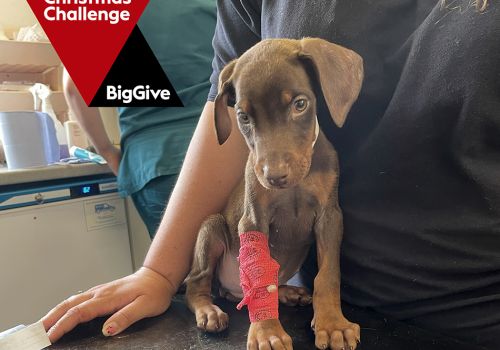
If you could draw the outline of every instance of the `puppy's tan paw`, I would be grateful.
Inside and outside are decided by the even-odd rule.
[[[289,306],[296,306],[298,305],[303,306],[311,304],[312,300],[312,296],[307,289],[300,287],[291,286],[285,285],[280,285],[278,291],[279,299],[281,303]]]
[[[291,337],[285,332],[279,320],[272,319],[256,322],[251,324],[250,327],[247,340],[247,350],[293,350]]]
[[[224,312],[216,305],[211,304],[200,307],[195,311],[197,326],[198,328],[208,332],[220,332],[224,330],[228,327],[228,315]]]
[[[360,341],[360,328],[358,324],[350,322],[343,317],[335,318],[315,318],[311,321],[311,327],[315,333],[315,346],[320,349],[343,350],[355,350]]]

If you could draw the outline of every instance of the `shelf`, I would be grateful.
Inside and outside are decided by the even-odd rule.
[[[21,111],[33,111],[34,107],[33,97],[30,91],[0,91],[0,112]],[[64,122],[67,118],[68,107],[64,95],[62,91],[54,91],[50,97],[50,101],[56,115],[60,121]]]
[[[5,73],[45,73],[45,72],[61,65],[61,62],[53,47],[50,43],[12,41],[8,40],[0,40],[0,72]]]
[[[0,83],[5,82],[16,82],[33,84],[36,83],[42,83],[48,85],[53,92],[50,99],[55,113],[60,121],[64,122],[68,117],[68,107],[62,91],[62,74],[63,68],[60,60],[52,45],[46,42],[28,42],[5,40],[0,40]],[[0,91],[0,111],[34,111],[32,92],[26,91]]]
[[[33,83],[38,82],[46,84],[50,86],[51,90],[56,91],[62,89],[62,64],[52,45],[44,42],[27,42],[4,40],[0,40],[0,83],[4,81],[15,82],[29,82]]]

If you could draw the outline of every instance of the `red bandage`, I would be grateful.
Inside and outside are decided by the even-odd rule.
[[[251,323],[269,319],[278,319],[278,279],[279,265],[275,260],[271,258],[267,238],[263,233],[256,231],[251,231],[240,234],[240,241],[239,260],[240,268],[240,281],[244,296],[236,308],[240,309],[247,304]]]

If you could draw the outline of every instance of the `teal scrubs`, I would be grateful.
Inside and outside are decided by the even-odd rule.
[[[119,109],[122,155],[118,178],[120,194],[124,196],[131,195],[152,237],[161,219],[164,208],[181,167],[190,140],[206,100],[210,86],[209,78],[212,71],[211,64],[213,56],[213,51],[211,43],[216,21],[216,0],[192,0],[188,1],[168,0],[151,0],[137,24],[183,103],[184,107],[149,108],[145,107],[124,107]]]

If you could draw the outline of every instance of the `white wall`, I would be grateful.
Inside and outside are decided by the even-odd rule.
[[[37,21],[26,0],[0,0],[0,26],[3,27],[7,35],[12,38],[13,33],[18,31],[19,28],[25,26],[30,26],[36,23]]]

